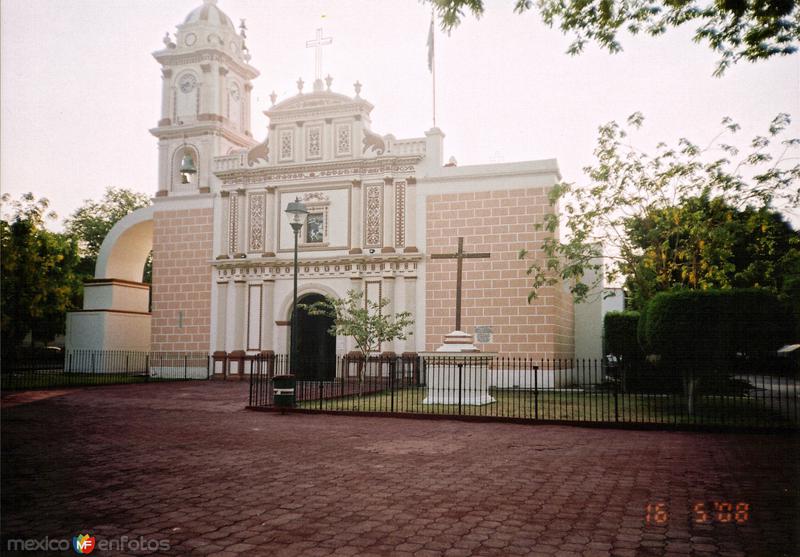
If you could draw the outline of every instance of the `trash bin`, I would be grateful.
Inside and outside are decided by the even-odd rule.
[[[273,394],[274,406],[280,408],[291,408],[295,406],[295,387],[296,383],[294,375],[277,375],[273,377]]]

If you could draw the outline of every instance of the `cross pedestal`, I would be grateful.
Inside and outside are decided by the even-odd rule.
[[[482,352],[474,346],[472,336],[461,331],[454,331],[445,336],[444,343],[434,352],[421,353],[425,365],[426,375],[427,395],[422,403],[427,405],[436,404],[478,406],[494,403],[495,399],[488,394],[488,365],[496,353]]]

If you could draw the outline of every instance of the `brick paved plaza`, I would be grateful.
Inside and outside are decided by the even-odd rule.
[[[140,539],[149,543],[168,541],[153,553],[173,555],[633,555],[797,555],[800,528],[798,442],[787,436],[645,432],[545,426],[246,412],[246,383],[198,382],[117,386],[6,397],[2,404],[2,531],[4,555],[9,539],[70,538],[80,532],[93,532],[97,540]],[[715,513],[712,503],[747,503],[750,510],[730,513],[724,504]],[[691,512],[697,502],[707,514]],[[648,526],[645,507],[652,504]],[[100,555],[125,553],[97,550]]]

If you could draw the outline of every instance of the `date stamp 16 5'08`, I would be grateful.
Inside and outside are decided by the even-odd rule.
[[[745,524],[750,520],[751,510],[750,504],[745,502],[712,501],[708,502],[703,501],[693,503],[690,513],[692,522],[698,524],[727,523]],[[666,525],[671,520],[670,511],[666,503],[648,503],[645,508],[644,524],[649,526]]]

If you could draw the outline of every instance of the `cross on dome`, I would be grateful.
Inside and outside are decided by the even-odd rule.
[[[306,48],[315,48],[315,90],[318,82],[320,91],[322,87],[322,47],[332,44],[332,37],[323,37],[323,29],[319,27],[316,31],[316,35],[315,39],[306,42]]]

